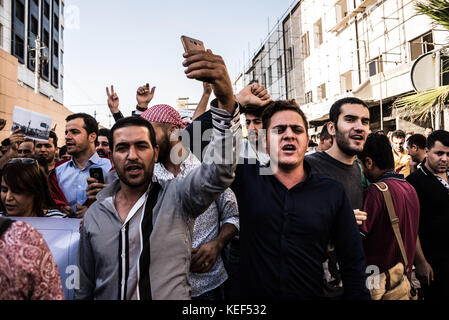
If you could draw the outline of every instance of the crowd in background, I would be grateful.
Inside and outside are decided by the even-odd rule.
[[[81,218],[78,262],[80,286],[75,293],[76,299],[196,299],[201,300],[276,299],[375,299],[367,284],[367,267],[375,266],[379,275],[402,263],[402,271],[412,284],[420,299],[449,299],[449,252],[446,247],[449,240],[444,228],[449,220],[449,132],[427,128],[424,135],[400,130],[371,133],[369,109],[364,101],[353,97],[337,100],[332,107],[316,143],[309,139],[307,119],[295,101],[273,101],[264,86],[253,83],[234,95],[223,59],[209,51],[185,53],[186,77],[203,82],[203,95],[192,119],[183,119],[173,107],[163,104],[150,106],[156,90],[147,84],[136,89],[136,110],[127,118],[119,111],[119,97],[113,86],[106,88],[108,106],[116,122],[111,129],[101,128],[92,116],[81,112],[67,117],[64,146],[59,148],[57,135],[52,130],[47,141],[29,139],[18,129],[2,142],[0,164],[1,176],[0,299],[64,299],[56,265],[42,236],[28,224],[3,219],[9,217]],[[383,196],[388,188],[397,219],[390,219],[388,202]],[[240,114],[244,114],[249,137],[241,138]],[[20,250],[23,245],[37,248],[31,258]],[[401,233],[400,241],[394,231],[395,225]],[[208,107],[212,92],[216,95]],[[33,279],[23,280],[31,272]]]

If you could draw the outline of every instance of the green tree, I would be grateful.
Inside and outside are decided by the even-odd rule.
[[[408,117],[414,120],[426,120],[434,110],[438,112],[443,108],[445,108],[448,101],[449,90],[449,86],[441,86],[414,92],[401,96],[394,104],[397,109],[399,116]],[[434,24],[442,26],[449,31],[449,0],[429,0],[425,1],[420,1],[415,4],[415,9],[418,14],[422,14],[427,16],[432,20]]]

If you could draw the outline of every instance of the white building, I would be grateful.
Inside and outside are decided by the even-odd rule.
[[[64,74],[63,67],[64,43],[64,0],[0,0],[0,47],[8,53],[14,56],[19,60],[18,81],[24,86],[35,89],[35,63],[34,58],[35,52],[31,49],[35,48],[35,41],[38,36],[41,42],[41,46],[46,46],[41,51],[40,71],[38,85],[38,91],[53,100],[63,104],[63,78]]]
[[[245,84],[254,79],[260,83],[265,84],[274,99],[296,99],[307,116],[311,124],[311,135],[315,134],[328,119],[328,112],[333,102],[345,96],[355,96],[364,100],[369,104],[373,131],[382,128],[386,131],[397,129],[420,132],[427,123],[411,123],[397,118],[391,105],[399,96],[413,90],[410,74],[411,68],[418,57],[427,52],[439,49],[448,44],[449,33],[443,28],[432,25],[431,20],[425,16],[416,14],[414,7],[416,0],[297,0],[287,11],[259,49],[245,71]],[[449,122],[449,112],[445,113],[445,122]],[[247,77],[253,70],[257,70],[253,76]],[[269,74],[276,79],[270,81]],[[272,45],[275,41],[279,46]]]

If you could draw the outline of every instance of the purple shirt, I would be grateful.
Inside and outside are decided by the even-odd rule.
[[[367,219],[361,227],[366,236],[363,242],[367,265],[375,265],[379,267],[380,272],[384,272],[398,263],[403,261],[399,246],[396,239],[393,231],[383,195],[374,185],[370,185],[366,190],[363,208],[363,211],[367,212]],[[413,264],[415,253],[418,230],[420,206],[418,198],[415,190],[409,183],[404,180],[402,175],[393,175],[379,181],[386,183],[391,194],[396,214],[399,220],[399,226],[408,260],[410,273]]]

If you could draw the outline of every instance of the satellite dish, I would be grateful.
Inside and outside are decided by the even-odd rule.
[[[420,56],[414,63],[411,70],[411,78],[412,84],[415,90],[418,91],[440,86],[436,79],[436,72],[440,72],[440,64],[435,53],[436,52],[430,52]]]

